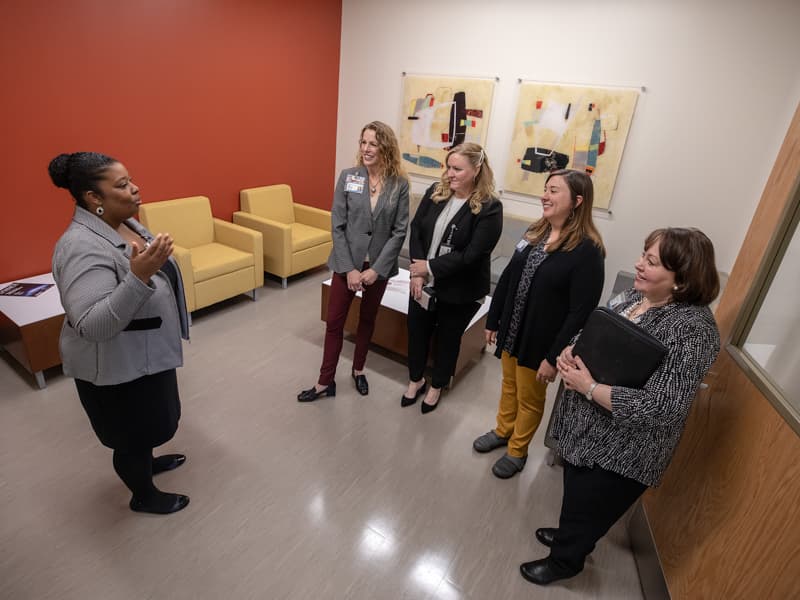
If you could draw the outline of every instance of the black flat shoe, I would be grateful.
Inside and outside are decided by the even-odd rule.
[[[558,530],[555,528],[540,528],[535,531],[535,536],[538,541],[542,544],[548,547],[552,547],[554,543],[556,534]]]
[[[440,402],[441,398],[441,392],[435,404],[429,404],[423,401],[421,403],[421,414],[427,414],[435,410],[438,406]]]
[[[350,373],[355,383],[356,388],[359,394],[363,396],[368,395],[369,391],[369,388],[367,380],[364,374],[357,375],[353,372]]]
[[[427,385],[424,383],[417,391],[413,398],[406,397],[404,393],[401,398],[401,407],[405,407],[413,405],[421,395],[425,393]]]
[[[153,458],[152,471],[153,475],[176,469],[186,461],[186,456],[182,454],[168,454]]]
[[[321,391],[316,391],[314,386],[307,390],[303,390],[298,394],[297,399],[300,402],[309,402],[314,401],[323,396],[332,397],[336,395],[336,386],[335,382],[333,382]]]
[[[525,563],[520,566],[520,572],[523,578],[538,585],[546,585],[555,581],[573,577],[581,571],[562,567],[556,564],[551,558],[547,558]]]
[[[188,496],[180,494],[163,494],[167,497],[163,503],[151,504],[146,503],[134,497],[130,501],[129,506],[132,511],[156,514],[170,514],[181,510],[187,506],[190,500]]]

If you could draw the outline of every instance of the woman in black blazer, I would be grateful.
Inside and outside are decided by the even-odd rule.
[[[431,383],[421,407],[423,415],[438,407],[441,391],[449,382],[454,372],[463,333],[490,289],[490,256],[502,232],[502,205],[494,195],[494,177],[484,150],[480,145],[469,142],[455,147],[446,156],[446,169],[440,181],[429,188],[423,198],[410,226],[410,294],[408,316],[408,330],[409,386],[401,401],[402,406],[412,405],[425,392],[426,384],[423,375],[427,361],[431,338],[436,334],[436,342]],[[420,303],[429,293],[422,290],[424,286],[435,291],[435,310],[426,310]]]
[[[543,416],[547,384],[555,379],[557,356],[580,329],[600,299],[604,280],[604,246],[592,219],[593,185],[587,173],[571,170],[558,170],[548,176],[542,198],[542,217],[527,230],[496,286],[487,320],[486,343],[496,343],[496,355],[502,360],[502,382],[496,428],[477,438],[472,447],[479,452],[487,452],[507,445],[507,452],[493,465],[492,472],[499,478],[510,478],[524,468],[530,442]]]

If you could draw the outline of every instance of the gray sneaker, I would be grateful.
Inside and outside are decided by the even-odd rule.
[[[492,471],[495,476],[502,479],[507,479],[512,477],[517,473],[522,471],[527,461],[527,456],[521,458],[511,456],[506,454],[495,462],[492,468]]]
[[[504,438],[500,437],[492,430],[476,438],[473,443],[473,449],[478,452],[482,453],[486,453],[503,446],[506,446],[508,442],[508,438]]]

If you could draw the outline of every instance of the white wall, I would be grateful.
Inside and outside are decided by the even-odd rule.
[[[563,0],[559,2],[532,0],[343,0],[342,36],[337,145],[337,170],[352,165],[360,126],[376,118],[397,127],[401,116],[402,73],[499,77],[486,147],[501,190],[514,116],[518,78],[600,85],[646,86],[637,107],[611,203],[611,214],[598,213],[596,219],[607,246],[607,292],[618,269],[630,270],[648,231],[666,225],[701,227],[714,241],[720,270],[731,269],[800,96],[800,3],[796,0],[691,0]],[[536,200],[504,194],[505,212],[535,218],[541,212]],[[428,180],[415,178],[414,189],[424,188]]]

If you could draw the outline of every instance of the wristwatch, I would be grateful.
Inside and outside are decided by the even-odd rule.
[[[593,399],[592,395],[597,386],[599,385],[598,382],[593,382],[590,386],[588,390],[584,395],[585,397],[588,401],[592,401]]]

